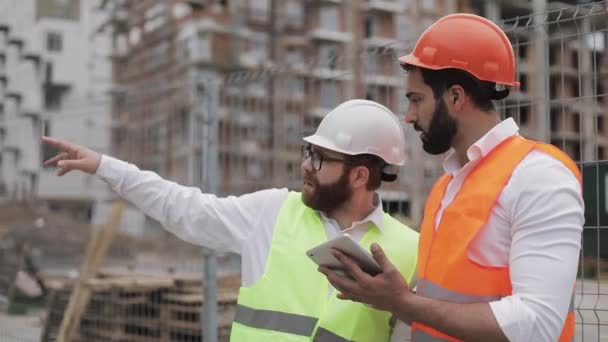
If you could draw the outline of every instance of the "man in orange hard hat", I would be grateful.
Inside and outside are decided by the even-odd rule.
[[[519,127],[511,118],[501,121],[492,101],[508,97],[509,89],[497,90],[496,85],[516,86],[514,54],[507,37],[499,27],[487,19],[472,14],[452,14],[438,20],[423,33],[412,53],[398,59],[408,74],[407,95],[409,107],[405,118],[420,134],[424,150],[432,155],[448,152],[443,164],[445,173],[436,183],[428,196],[421,229],[418,257],[418,284],[416,294],[411,291],[378,246],[372,246],[372,252],[385,271],[374,277],[365,274],[346,256],[336,252],[355,279],[347,279],[324,268],[320,269],[341,293],[339,297],[369,304],[412,324],[413,341],[572,341],[575,328],[573,308],[574,291],[584,214],[580,173],[575,163],[561,151],[551,145],[525,139],[518,134]]]

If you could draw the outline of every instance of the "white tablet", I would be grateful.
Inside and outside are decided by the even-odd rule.
[[[337,249],[348,255],[356,261],[363,271],[371,275],[375,275],[381,272],[382,270],[369,251],[363,248],[363,247],[353,240],[351,236],[347,234],[343,234],[331,240],[325,242],[307,251],[306,253],[316,264],[337,270],[344,270],[344,267],[342,263],[332,255],[331,250],[333,248]]]

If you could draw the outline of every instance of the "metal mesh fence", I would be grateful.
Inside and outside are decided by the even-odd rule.
[[[569,154],[579,165],[583,173],[585,212],[585,226],[583,232],[581,259],[577,284],[575,306],[577,313],[576,341],[599,341],[608,336],[606,311],[608,307],[606,287],[606,253],[604,228],[606,215],[605,158],[605,119],[608,109],[606,74],[608,70],[608,53],[606,53],[608,14],[605,1],[589,4],[553,10],[546,13],[515,18],[504,21],[502,25],[511,38],[516,54],[518,69],[517,73],[521,86],[515,94],[501,104],[501,111],[505,117],[513,117],[520,124],[522,135],[554,144]]]

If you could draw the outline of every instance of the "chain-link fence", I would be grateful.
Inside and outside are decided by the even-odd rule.
[[[605,119],[608,112],[608,99],[606,90],[608,85],[608,54],[606,49],[608,41],[608,14],[605,1],[553,10],[543,14],[519,17],[503,21],[503,28],[509,34],[515,49],[518,68],[517,74],[521,85],[518,91],[501,104],[501,111],[505,117],[514,117],[519,124],[524,136],[552,143],[568,153],[578,163],[583,172],[585,211],[585,225],[583,233],[581,260],[575,302],[577,327],[576,340],[597,341],[608,337],[607,322],[608,297],[606,278],[606,246],[604,230],[608,211],[606,205],[606,128]]]
[[[300,188],[300,149],[303,135],[312,133],[327,112],[341,102],[353,98],[364,98],[383,103],[401,117],[407,106],[404,96],[404,77],[396,58],[412,47],[412,42],[384,38],[369,27],[365,16],[363,33],[348,37],[317,30],[305,41],[288,36],[274,37],[284,45],[268,56],[270,62],[229,71],[219,71],[200,63],[189,65],[188,76],[163,88],[182,91],[188,105],[162,107],[176,112],[166,116],[179,119],[169,123],[171,127],[190,126],[191,136],[169,136],[165,138],[196,145],[193,163],[194,182],[221,195],[238,195],[270,187]],[[608,321],[607,249],[601,243],[608,235],[603,233],[608,219],[607,163],[605,154],[608,147],[608,101],[607,2],[601,2],[554,10],[541,14],[528,14],[500,22],[515,47],[518,78],[522,86],[499,104],[503,116],[516,119],[524,136],[549,142],[563,149],[578,162],[583,171],[586,218],[575,304],[577,312],[577,341],[598,341],[608,336],[605,326]],[[203,339],[204,303],[202,254],[200,249],[163,232],[154,221],[146,220],[144,226],[150,233],[138,237],[122,232],[115,237],[101,271],[87,283],[90,297],[77,325],[75,341],[199,341]],[[3,221],[16,228],[2,239],[29,243],[31,261],[39,266],[46,296],[39,308],[40,316],[22,327],[1,315],[0,341],[53,341],[56,337],[91,233],[89,228],[67,217],[31,207],[26,220]],[[432,183],[441,173],[438,160],[424,155],[417,135],[405,126],[408,162],[402,169],[397,182],[383,185],[380,192],[384,209],[415,229],[420,221],[425,198]],[[238,257],[221,256],[218,285],[218,335],[222,341],[227,338],[240,282]],[[121,105],[139,103],[135,97],[128,97]],[[141,136],[156,135],[140,127]],[[35,279],[37,272],[25,273]],[[40,335],[29,336],[36,328]],[[248,37],[240,44],[250,44]],[[246,54],[235,59],[247,59]]]

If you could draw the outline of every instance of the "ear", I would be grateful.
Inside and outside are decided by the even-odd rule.
[[[354,189],[355,188],[366,187],[370,176],[369,170],[367,167],[363,166],[357,166],[350,171],[350,181]]]
[[[459,84],[455,84],[450,87],[445,93],[447,97],[446,103],[451,112],[456,112],[454,113],[460,112],[465,105],[467,103],[468,99],[465,92],[463,87]]]

